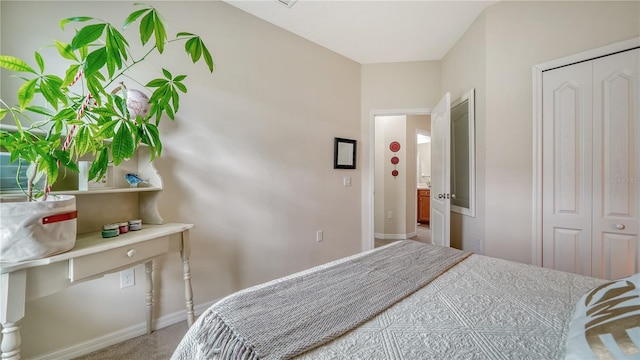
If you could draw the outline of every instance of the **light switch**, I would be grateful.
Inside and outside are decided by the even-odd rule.
[[[348,187],[351,186],[351,177],[349,176],[344,176],[343,179],[343,185],[344,187]]]

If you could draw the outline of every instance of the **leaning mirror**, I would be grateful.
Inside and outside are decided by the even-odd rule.
[[[472,89],[460,98],[453,102],[451,106],[451,189],[452,196],[451,203],[451,210],[464,215],[475,217],[475,124],[474,107],[475,109],[474,89]]]

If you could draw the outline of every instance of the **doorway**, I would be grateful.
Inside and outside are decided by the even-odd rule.
[[[380,113],[373,115],[372,123],[373,141],[372,171],[373,187],[373,246],[377,247],[394,241],[408,239],[426,242],[430,242],[430,231],[428,222],[418,222],[419,210],[419,184],[421,190],[427,189],[430,170],[419,164],[424,163],[429,164],[431,154],[419,151],[418,135],[430,135],[430,115],[428,110],[413,111],[401,111],[394,113]],[[425,158],[429,160],[422,162],[419,158]]]

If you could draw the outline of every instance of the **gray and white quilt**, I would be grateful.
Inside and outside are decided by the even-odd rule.
[[[563,357],[568,325],[576,302],[585,291],[605,281],[479,255],[466,256],[460,252],[452,265],[438,265],[446,268],[417,288],[401,296],[401,300],[393,300],[388,307],[369,316],[345,333],[334,336],[316,335],[324,337],[322,341],[297,354],[274,351],[260,357],[260,346],[254,352],[252,338],[244,338],[242,326],[237,326],[232,316],[224,315],[225,330],[239,328],[241,342],[231,351],[223,351],[215,339],[217,331],[212,331],[212,314],[219,304],[206,311],[190,329],[171,359],[268,359],[293,358],[307,360],[318,359],[559,359]],[[410,252],[415,252],[412,242],[401,242],[333,262],[245,290],[230,296],[236,299],[240,295],[271,288],[276,289],[284,282],[300,283],[303,278],[315,273],[327,272],[371,255],[410,244]],[[285,330],[277,329],[282,334],[275,337],[285,348],[288,343],[282,336],[291,336],[292,341],[303,336],[306,324],[302,327]],[[260,328],[260,332],[268,332],[273,329]],[[425,249],[439,248],[428,244]],[[245,310],[239,305],[238,315]],[[266,339],[267,345],[275,342]],[[221,301],[224,308],[226,298]],[[371,306],[363,302],[362,307]]]

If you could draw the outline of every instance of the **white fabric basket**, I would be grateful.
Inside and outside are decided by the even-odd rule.
[[[46,201],[29,202],[20,198],[8,198],[0,199],[0,262],[17,262],[42,258],[67,251],[73,248],[76,240],[77,224],[76,197],[68,195],[50,195]]]

